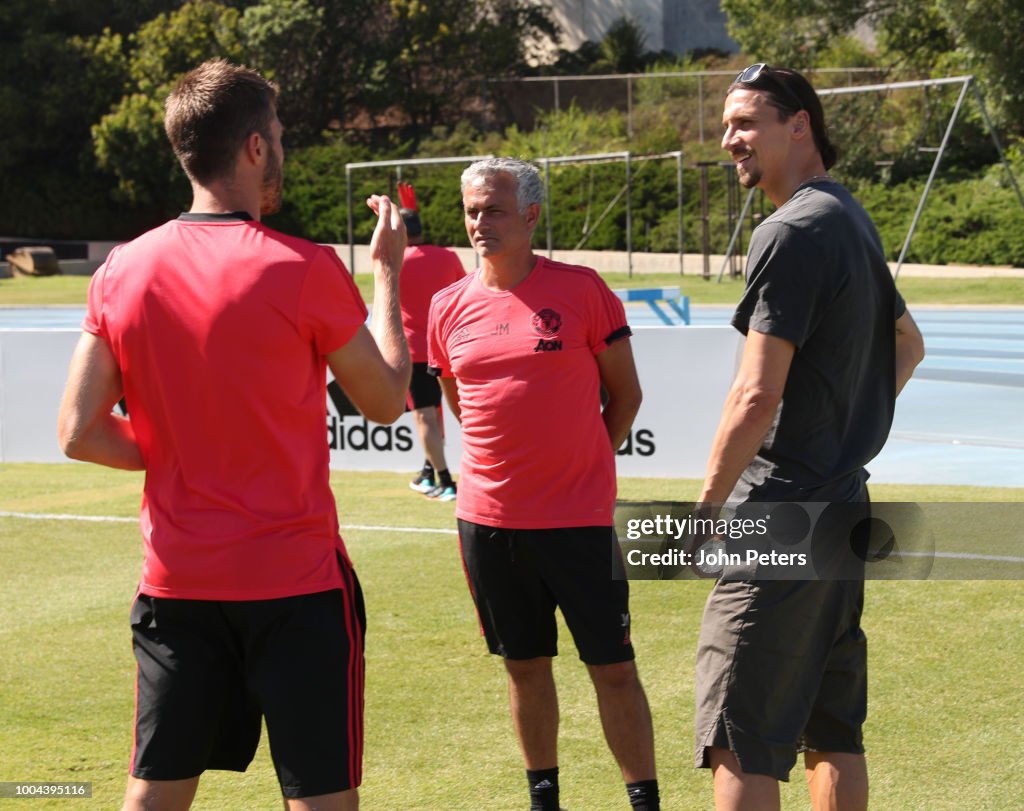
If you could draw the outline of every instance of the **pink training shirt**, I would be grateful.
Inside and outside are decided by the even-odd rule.
[[[446,248],[430,245],[416,245],[406,247],[400,277],[400,301],[403,329],[410,349],[411,361],[415,363],[424,363],[428,361],[427,342],[428,315],[431,298],[438,291],[464,277],[466,271],[456,253]]]
[[[429,338],[429,364],[443,376],[457,378],[462,417],[463,449],[456,514],[459,518],[488,526],[528,529],[612,525],[616,490],[614,454],[601,414],[599,373],[596,358],[611,342],[630,335],[623,306],[594,270],[539,258],[529,277],[510,291],[493,291],[482,285],[477,272],[433,296]]]
[[[212,600],[272,599],[344,587],[337,555],[345,555],[329,481],[326,430],[326,355],[349,341],[366,319],[366,308],[351,278],[333,251],[237,217],[184,215],[114,250],[92,279],[83,329],[107,341],[120,366],[128,412],[146,465],[146,478],[141,511],[144,557],[140,591],[152,596]]]

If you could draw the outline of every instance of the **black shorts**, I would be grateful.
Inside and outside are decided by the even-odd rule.
[[[409,410],[441,406],[442,392],[437,378],[429,374],[427,370],[427,363],[413,363],[411,380],[407,400]]]
[[[621,556],[613,528],[605,526],[534,530],[508,530],[458,520],[461,551],[481,626],[490,652],[511,659],[557,656],[557,629],[554,607],[560,608],[576,644],[581,660],[593,666],[633,660],[628,602],[628,582],[620,575],[615,579],[615,566],[621,567]]]
[[[130,613],[137,667],[135,743],[132,758],[132,776],[148,780],[192,779],[208,769],[244,771],[255,754],[261,731],[261,716],[266,718],[272,757],[284,797],[297,798],[338,792],[357,787],[361,781],[363,740],[363,638],[365,619],[361,590],[354,573],[349,570],[350,588],[264,601],[207,601],[160,598],[139,594]]]
[[[696,767],[709,767],[708,746],[728,749],[735,754],[743,771],[786,781],[800,751],[837,752],[863,754],[862,727],[867,711],[867,645],[860,623],[864,593],[864,581],[718,581],[707,600],[698,643],[696,690]]]

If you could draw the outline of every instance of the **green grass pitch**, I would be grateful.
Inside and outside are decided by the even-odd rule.
[[[408,491],[404,475],[336,473],[333,477],[343,525],[436,528],[436,533],[346,528],[343,533],[366,592],[368,614],[366,752],[362,804],[365,809],[523,809],[528,805],[523,769],[509,718],[502,667],[485,652],[459,562],[452,505],[430,502]],[[6,517],[0,517],[0,781],[91,781],[92,800],[37,799],[31,808],[117,808],[121,800],[130,754],[134,671],[127,617],[140,566],[140,543],[136,523]],[[1019,808],[1019,787],[1024,781],[1024,705],[1020,693],[1024,659],[1024,584],[1020,581],[868,582],[865,621],[871,653],[867,744],[873,810],[984,811]],[[651,703],[664,809],[711,808],[710,776],[692,769],[693,656],[707,582],[631,583],[634,632],[639,668]],[[562,713],[560,752],[564,806],[574,811],[626,808],[623,786],[601,735],[593,692],[563,624],[556,670]],[[66,465],[0,465],[0,512],[136,517],[142,476],[70,464]],[[201,783],[194,809],[279,809],[281,804],[265,741],[247,774],[209,773]],[[1020,490],[876,486],[875,499],[926,501],[1020,501]],[[627,499],[693,499],[696,482],[634,479],[620,482],[620,496]],[[807,808],[800,769],[783,788],[783,809]]]

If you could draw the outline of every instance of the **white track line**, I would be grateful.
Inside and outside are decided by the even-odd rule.
[[[123,523],[137,523],[137,518],[113,516],[97,516],[62,514],[47,514],[0,511],[0,517],[33,520],[50,520]],[[899,553],[908,556],[968,560],[1024,564],[1024,557],[1014,556],[1003,556],[953,552],[922,552],[906,551]],[[376,532],[397,532],[454,535],[458,534],[456,529],[369,525],[342,524],[339,529]]]

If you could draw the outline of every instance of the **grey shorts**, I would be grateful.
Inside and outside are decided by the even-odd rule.
[[[732,750],[744,772],[767,775],[786,782],[800,751],[863,753],[862,730],[867,704],[866,638],[860,626],[865,586],[862,581],[719,581],[707,600],[698,643],[696,689],[696,767],[709,768],[708,747]]]

